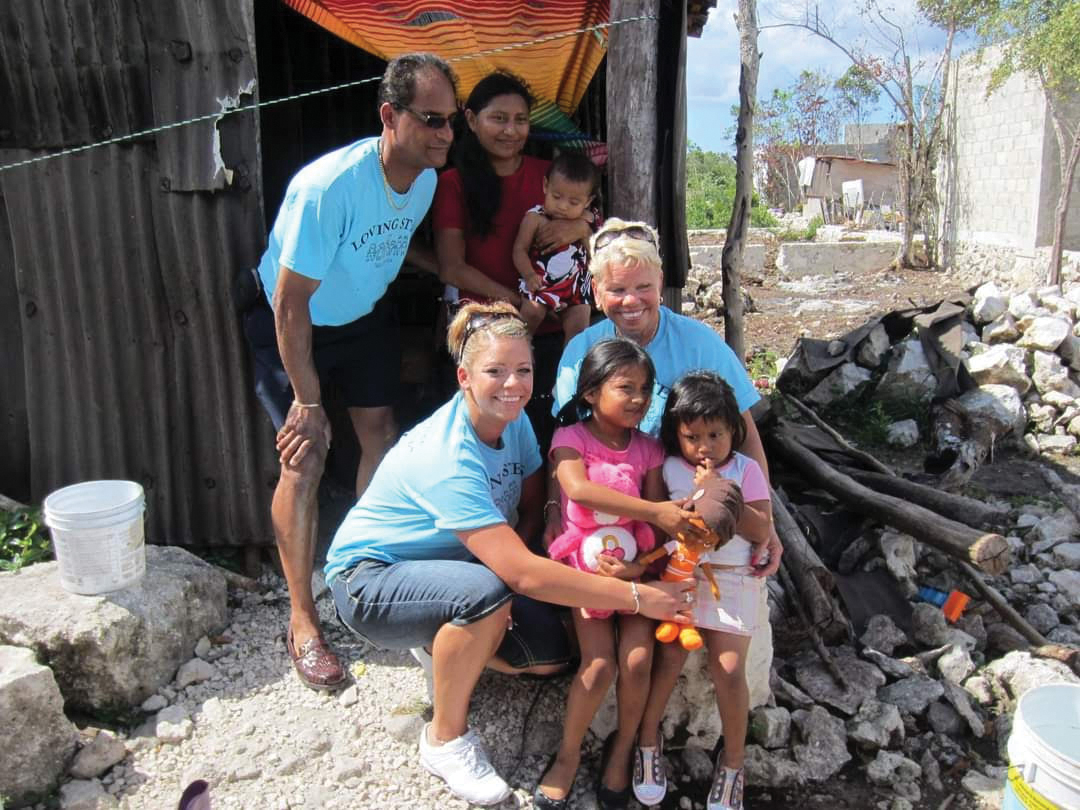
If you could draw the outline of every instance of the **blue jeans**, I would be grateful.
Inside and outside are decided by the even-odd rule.
[[[484,618],[512,599],[511,614],[513,625],[505,634],[496,655],[512,667],[522,669],[539,665],[564,664],[571,660],[569,641],[557,607],[514,593],[483,563],[445,560],[404,561],[391,564],[365,558],[333,579],[331,589],[339,618],[349,629],[377,647],[388,649],[405,649],[430,645],[440,628],[447,623],[464,626]]]

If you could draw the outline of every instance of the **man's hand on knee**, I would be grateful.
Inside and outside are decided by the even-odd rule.
[[[276,447],[281,465],[289,467],[298,467],[309,453],[325,454],[331,443],[331,430],[330,423],[323,407],[302,405],[294,402],[289,410],[284,424],[276,436]]]

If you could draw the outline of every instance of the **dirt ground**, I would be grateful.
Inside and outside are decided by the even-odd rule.
[[[907,270],[883,269],[867,273],[845,273],[794,280],[784,280],[774,267],[778,244],[767,244],[766,267],[763,274],[744,275],[744,290],[753,304],[745,314],[745,344],[750,354],[763,350],[772,350],[782,357],[789,355],[799,336],[827,339],[838,337],[861,324],[871,316],[902,308],[930,304],[965,290],[948,273],[937,270]],[[690,235],[690,245],[722,244],[722,233],[695,232]],[[765,241],[752,235],[751,242]],[[722,322],[717,327],[723,332]]]

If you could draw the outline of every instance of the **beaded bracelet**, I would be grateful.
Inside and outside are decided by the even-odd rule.
[[[630,581],[631,591],[634,602],[634,608],[633,613],[637,615],[640,611],[640,600],[636,581]]]

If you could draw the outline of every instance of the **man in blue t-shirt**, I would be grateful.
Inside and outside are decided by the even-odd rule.
[[[363,139],[321,157],[301,169],[290,182],[257,271],[268,299],[247,314],[244,327],[255,354],[256,391],[275,425],[282,472],[272,502],[273,528],[290,594],[291,610],[286,645],[301,680],[314,689],[335,689],[347,680],[341,664],[322,638],[311,587],[317,515],[317,492],[331,438],[330,424],[323,407],[322,385],[330,375],[339,383],[362,451],[356,482],[358,496],[365,490],[380,459],[397,436],[392,410],[397,391],[401,359],[396,320],[384,295],[405,259],[429,272],[438,272],[433,255],[410,248],[410,240],[430,206],[436,183],[435,168],[444,165],[452,139],[452,121],[457,112],[455,75],[444,61],[431,54],[406,54],[389,63],[379,88],[381,137]]]

